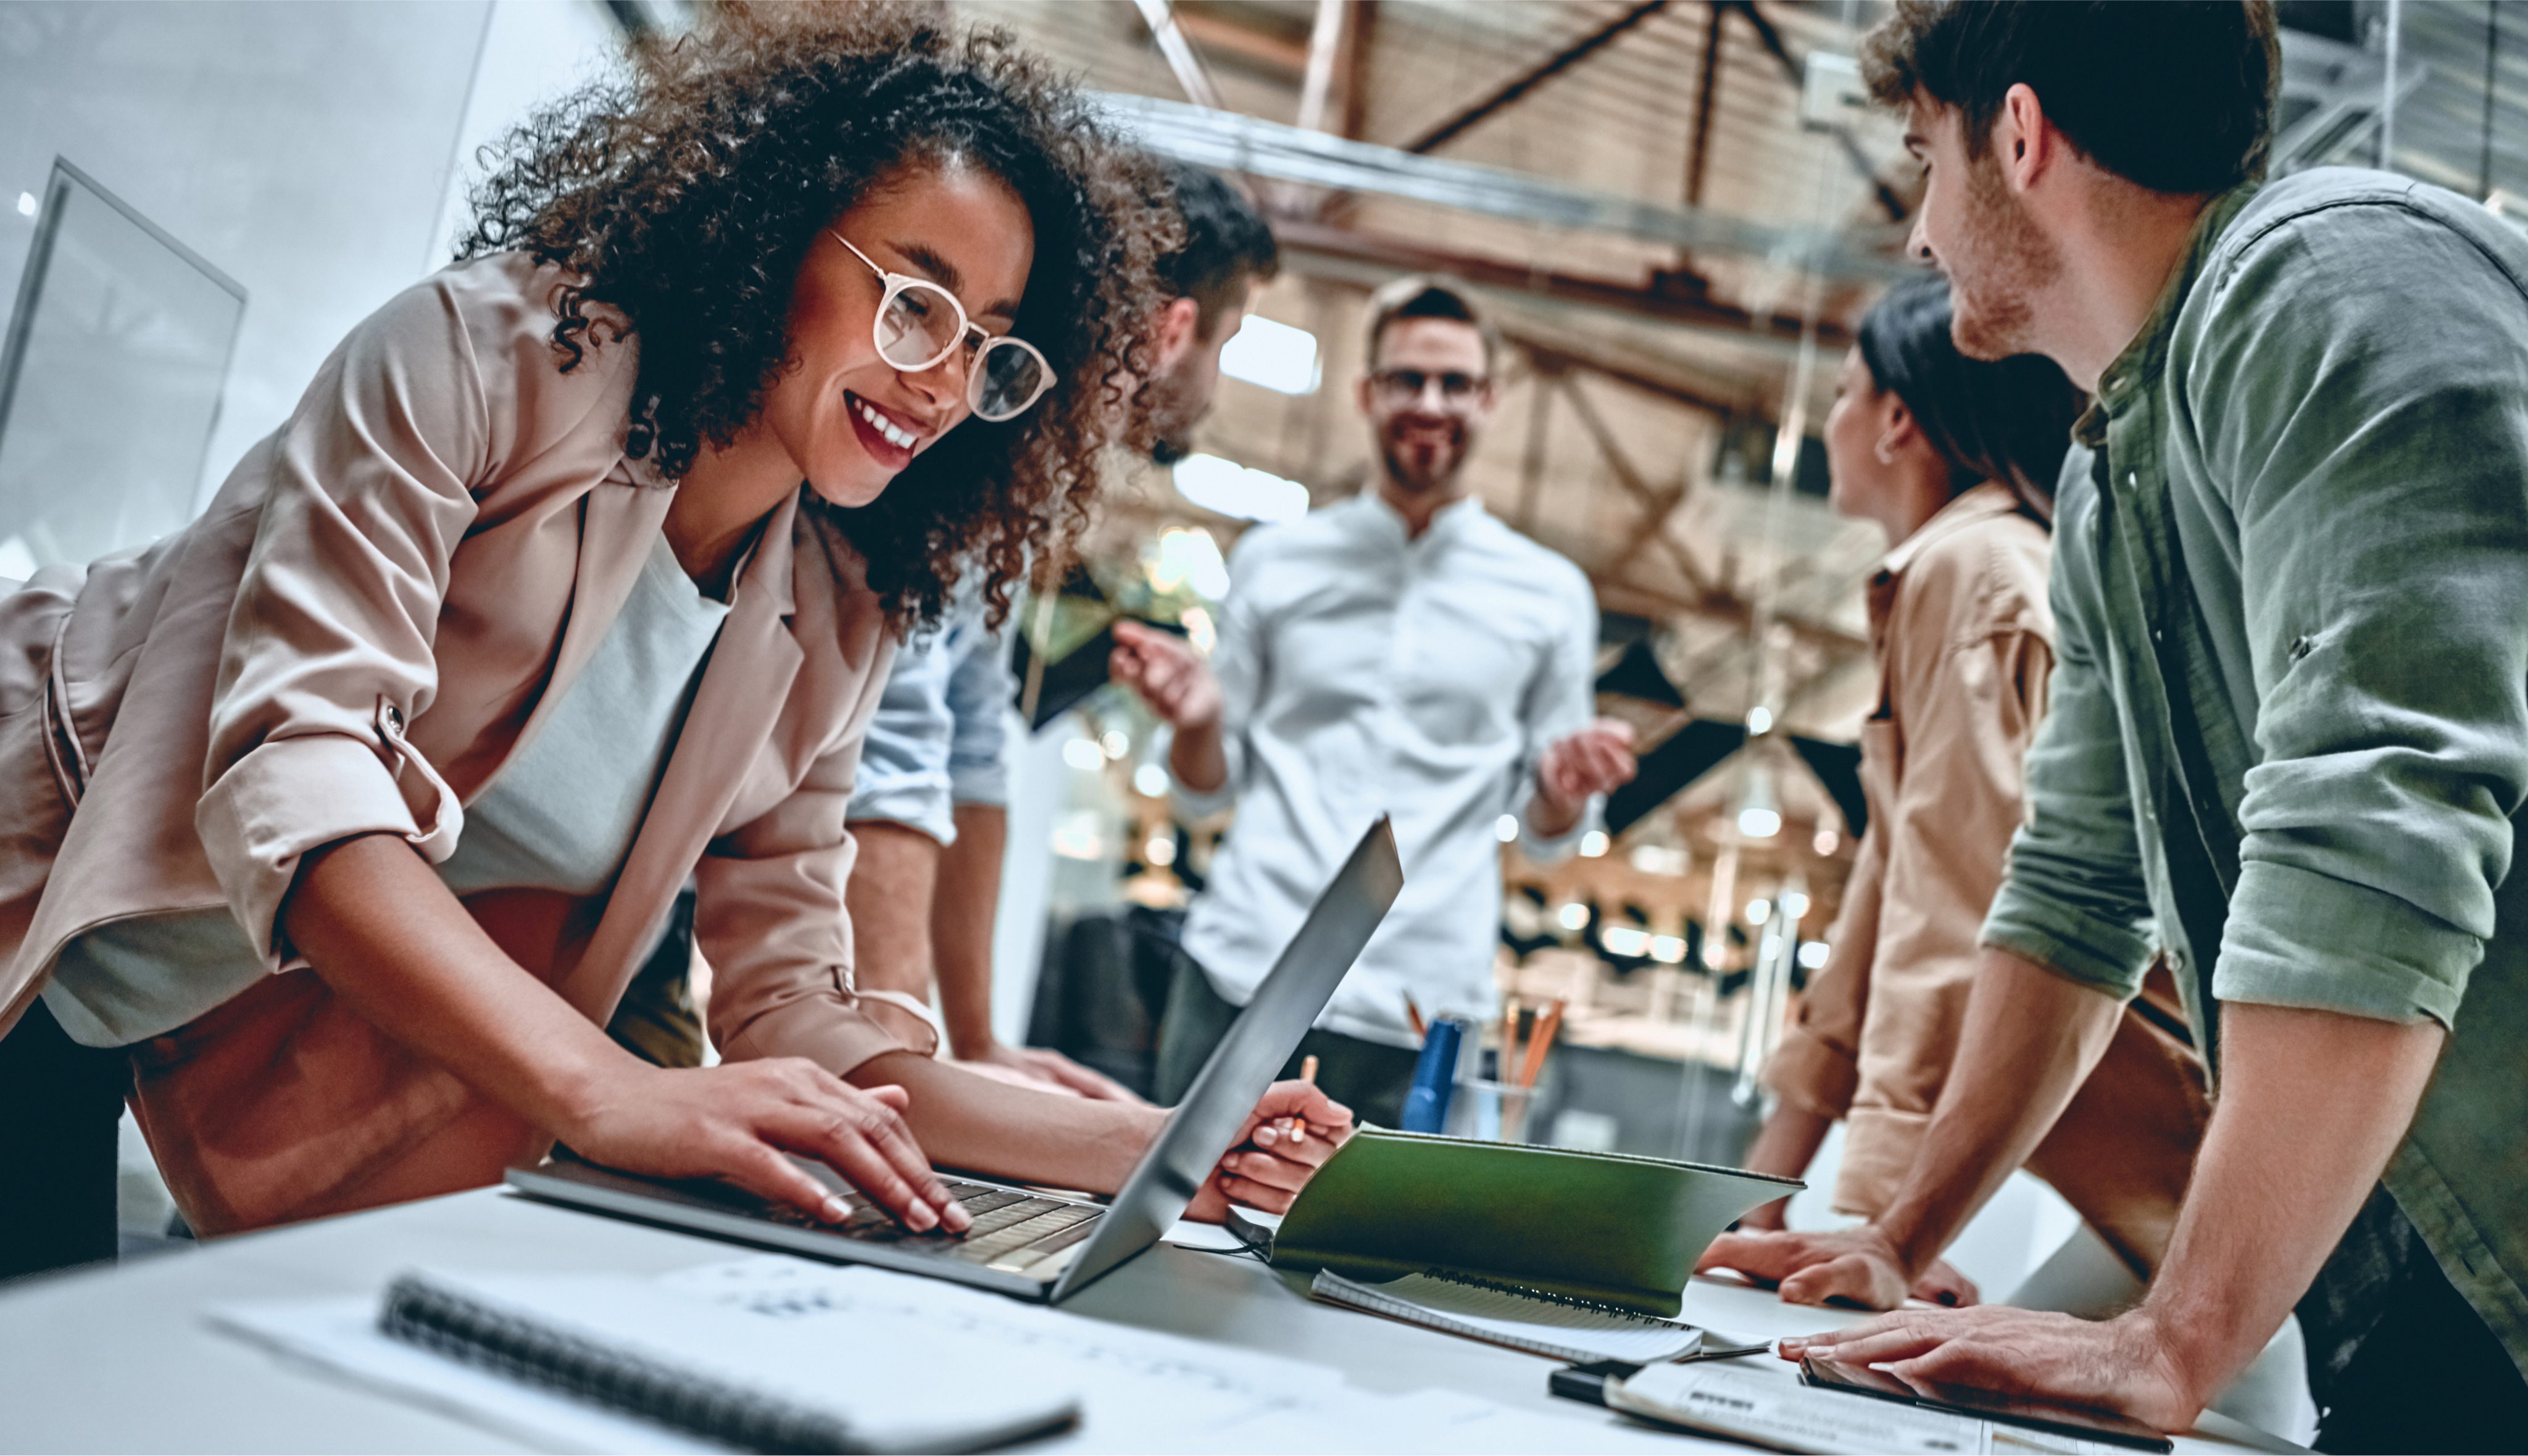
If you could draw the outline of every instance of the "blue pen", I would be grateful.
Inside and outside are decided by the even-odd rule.
[[[1443,1131],[1453,1087],[1464,1023],[1457,1017],[1443,1015],[1430,1022],[1401,1117],[1402,1131],[1436,1133]]]

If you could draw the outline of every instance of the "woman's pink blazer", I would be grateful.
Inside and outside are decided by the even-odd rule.
[[[358,327],[328,360],[288,423],[244,456],[200,520],[146,549],[42,574],[0,605],[0,1033],[17,1020],[71,937],[119,918],[225,906],[275,973],[191,1023],[134,1046],[135,1109],[182,1206],[203,1232],[223,1232],[482,1184],[548,1145],[531,1127],[347,1011],[289,946],[279,916],[302,854],[355,833],[394,832],[438,862],[458,843],[465,805],[534,732],[616,618],[675,489],[623,451],[638,340],[611,331],[566,374],[550,343],[558,275],[507,254],[450,268],[406,290]],[[856,556],[808,525],[793,498],[765,523],[650,808],[611,893],[584,903],[546,892],[493,892],[467,905],[501,945],[594,1021],[606,1019],[689,873],[699,882],[698,940],[716,972],[710,1024],[724,1057],[807,1055],[840,1073],[895,1044],[855,1010],[842,888],[854,856],[844,817],[863,734],[882,688],[894,641]]]

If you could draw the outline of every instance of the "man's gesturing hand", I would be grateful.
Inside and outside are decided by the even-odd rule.
[[[1548,837],[1569,831],[1591,796],[1611,791],[1634,778],[1638,764],[1632,750],[1634,732],[1630,725],[1618,719],[1603,718],[1552,743],[1537,767],[1537,799],[1531,814],[1532,827]]]
[[[943,1226],[954,1234],[972,1225],[971,1216],[949,1196],[899,1116],[908,1099],[902,1087],[855,1088],[805,1059],[768,1059],[697,1069],[628,1068],[564,1137],[574,1152],[613,1168],[664,1177],[723,1177],[750,1191],[831,1222],[844,1217],[844,1204],[783,1154],[792,1153],[820,1160],[916,1232]]]
[[[1796,1361],[1811,1353],[1853,1366],[1877,1366],[1930,1395],[1945,1384],[2122,1412],[2163,1432],[2190,1430],[2205,1403],[2189,1386],[2170,1342],[2146,1308],[2098,1324],[2060,1314],[1984,1305],[1974,1310],[1908,1312],[1880,1317],[1833,1333],[1780,1342],[1781,1357]]]
[[[1215,725],[1222,713],[1222,696],[1210,670],[1185,642],[1170,634],[1126,619],[1113,624],[1118,645],[1110,658],[1110,677],[1135,691],[1160,717],[1182,731]]]
[[[1237,1142],[1196,1195],[1185,1217],[1201,1222],[1222,1222],[1232,1202],[1285,1214],[1312,1175],[1351,1134],[1354,1126],[1349,1109],[1332,1100],[1311,1083],[1293,1080],[1273,1083],[1241,1128]]]
[[[1784,1302],[1817,1305],[1838,1298],[1869,1309],[1893,1310],[1903,1303],[1912,1282],[1895,1248],[1874,1225],[1866,1225],[1844,1230],[1808,1232],[1745,1231],[1720,1235],[1698,1263],[1698,1271],[1726,1268],[1762,1281],[1774,1282]]]

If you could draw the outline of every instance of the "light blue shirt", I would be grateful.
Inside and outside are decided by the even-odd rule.
[[[948,846],[956,839],[953,810],[958,804],[1005,805],[1009,794],[1002,752],[1015,685],[1009,666],[1006,634],[985,627],[985,604],[971,570],[940,626],[917,635],[898,653],[867,735],[848,817],[852,821],[886,820],[914,828]]]
[[[1198,815],[1238,802],[1238,817],[1188,919],[1184,944],[1227,1001],[1243,1006],[1362,832],[1382,812],[1393,814],[1405,878],[1402,892],[1319,1021],[1342,1034],[1411,1047],[1403,998],[1409,992],[1424,1014],[1491,1014],[1501,890],[1497,824],[1514,813],[1526,853],[1541,861],[1561,858],[1598,816],[1596,802],[1564,836],[1543,841],[1526,824],[1537,765],[1550,744],[1591,722],[1598,620],[1593,589],[1575,564],[1497,521],[1473,498],[1443,508],[1420,538],[1408,541],[1402,517],[1372,492],[1298,519],[1249,532],[1235,550],[1212,668],[1223,696],[1228,781],[1213,795],[1176,791],[1182,807]]]

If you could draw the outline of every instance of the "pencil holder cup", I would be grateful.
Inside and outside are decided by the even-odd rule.
[[[1537,1088],[1486,1078],[1461,1077],[1448,1133],[1480,1140],[1518,1143],[1526,1141],[1524,1134],[1528,1112]]]

